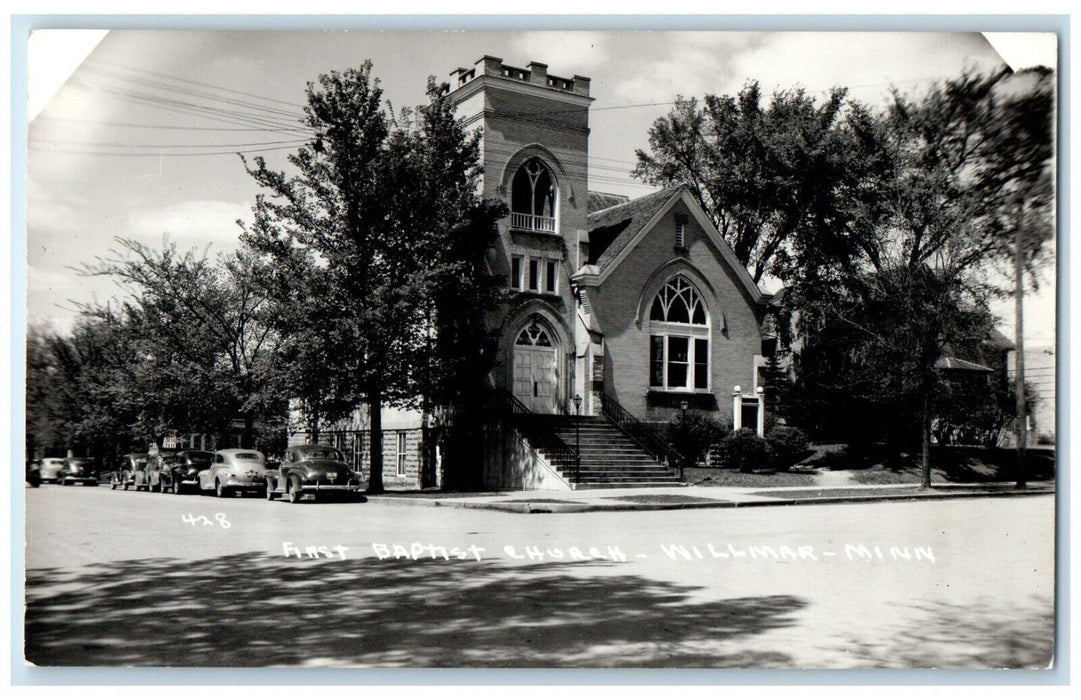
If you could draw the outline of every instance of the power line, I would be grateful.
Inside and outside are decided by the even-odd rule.
[[[142,68],[135,69],[131,67],[98,60],[87,61],[88,65],[99,65],[130,72],[151,75],[179,82],[202,86],[225,92],[229,92],[298,108],[303,108],[304,105],[232,89],[179,77],[168,74],[152,71]]]
[[[80,143],[48,141],[30,141],[30,145],[38,145],[45,146],[49,145],[66,146],[100,147],[105,148],[177,149],[186,148],[239,148],[272,145],[286,145],[299,146],[309,142],[305,140],[292,140],[284,141],[275,141],[244,143],[235,144],[223,143],[201,144],[140,144],[97,142],[84,142]]]
[[[135,128],[170,130],[206,131],[227,132],[268,132],[271,130],[261,127],[206,127],[153,124],[141,124],[126,122],[118,122],[68,118],[52,117],[39,117],[36,121],[80,123],[97,125],[101,126]]]
[[[274,147],[258,148],[239,150],[196,152],[188,153],[180,152],[176,153],[130,152],[116,152],[85,150],[65,149],[75,153],[90,155],[114,157],[141,157],[160,158],[206,156],[223,155],[236,155],[240,153],[254,153],[269,152],[295,149],[294,145]]]

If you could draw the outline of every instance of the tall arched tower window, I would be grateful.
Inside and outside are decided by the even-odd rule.
[[[684,277],[677,275],[669,280],[658,292],[651,305],[649,319],[650,347],[650,388],[683,391],[708,391],[710,382],[710,343],[709,314],[702,297]]]
[[[512,181],[511,207],[512,227],[523,230],[551,232],[557,232],[556,222],[558,201],[556,183],[549,170],[539,158],[533,157],[521,165],[516,172]]]

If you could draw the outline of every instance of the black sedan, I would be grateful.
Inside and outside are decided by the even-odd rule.
[[[98,468],[96,462],[91,458],[73,457],[75,458],[67,458],[56,479],[60,485],[65,486],[76,484],[84,484],[88,486],[97,486],[99,482]]]

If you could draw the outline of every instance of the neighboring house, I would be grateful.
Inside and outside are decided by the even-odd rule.
[[[429,466],[429,473],[424,474],[423,441],[424,431],[422,415],[415,411],[384,407],[382,414],[383,482],[387,488],[420,488],[438,485],[438,470],[434,464]],[[300,411],[292,410],[288,433],[288,446],[315,442],[335,447],[341,451],[366,483],[371,471],[371,443],[369,415],[365,407],[359,407],[350,417],[321,427],[317,435],[313,435],[310,427],[300,417]]]
[[[758,407],[754,387],[762,353],[762,327],[769,296],[759,289],[687,189],[672,188],[634,199],[588,191],[589,78],[549,76],[546,64],[532,62],[525,69],[504,65],[501,59],[485,56],[472,67],[453,71],[450,96],[466,129],[482,128],[483,196],[504,200],[512,213],[499,224],[499,236],[490,258],[493,271],[506,277],[514,298],[490,318],[490,329],[498,338],[498,353],[490,383],[506,396],[514,422],[505,417],[492,426],[493,445],[485,477],[490,486],[562,488],[586,483],[583,467],[591,480],[607,473],[610,485],[619,481],[619,466],[582,445],[573,476],[555,454],[582,437],[563,416],[582,415],[598,443],[636,432],[638,447],[649,441],[639,422],[664,423],[686,408],[705,410],[729,420],[746,395]],[[661,482],[655,459],[652,470],[624,474],[626,483]]]

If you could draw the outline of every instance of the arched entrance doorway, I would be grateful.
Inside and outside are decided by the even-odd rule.
[[[547,414],[556,413],[561,400],[559,354],[556,335],[535,315],[528,319],[516,337],[513,348],[513,394],[534,413]]]

